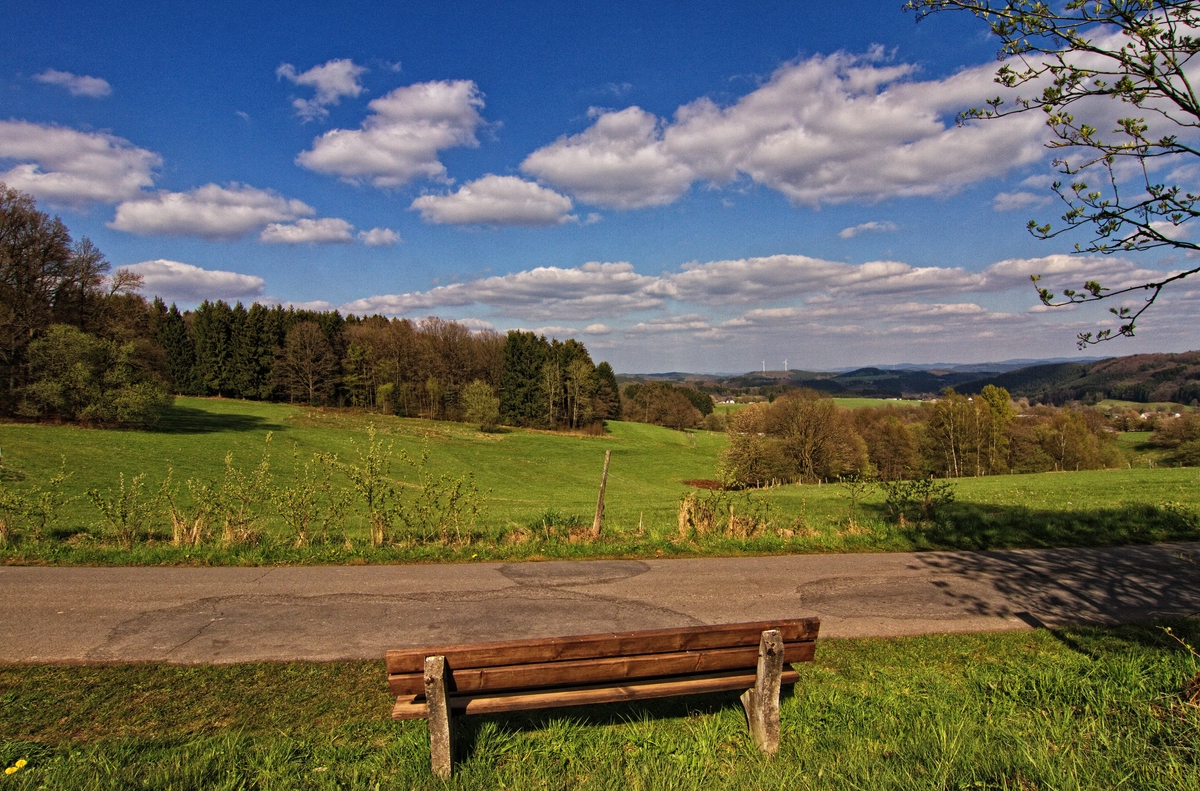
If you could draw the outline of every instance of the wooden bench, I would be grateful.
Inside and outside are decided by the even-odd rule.
[[[752,739],[766,753],[775,754],[779,741],[779,697],[781,684],[795,684],[799,674],[784,665],[813,660],[820,623],[816,617],[798,619],[391,650],[386,655],[389,689],[397,699],[391,716],[396,720],[427,718],[430,736],[432,770],[439,777],[449,777],[453,750],[453,714],[485,714],[741,690]]]

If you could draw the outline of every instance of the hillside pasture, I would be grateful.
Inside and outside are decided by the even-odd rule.
[[[4,562],[109,563],[265,563],[442,560],[560,557],[624,557],[1107,545],[1200,538],[1200,470],[1158,467],[969,478],[952,482],[956,500],[920,524],[897,522],[878,488],[851,505],[848,491],[840,485],[789,485],[739,492],[711,491],[725,435],[705,431],[680,432],[645,424],[611,421],[606,436],[514,429],[484,434],[465,424],[233,400],[180,398],[157,431],[104,430],[67,425],[7,423],[0,426],[3,461],[0,485],[17,491],[43,485],[62,467],[70,474],[62,489],[70,499],[53,530],[42,542],[20,541],[0,550]],[[345,533],[298,548],[278,516],[263,521],[260,541],[225,548],[212,541],[187,550],[170,546],[165,515],[158,515],[149,537],[130,550],[116,547],[86,492],[115,492],[119,478],[144,474],[147,491],[154,492],[170,468],[175,482],[219,479],[228,453],[235,467],[250,471],[269,448],[274,486],[293,484],[293,450],[303,463],[317,451],[355,462],[371,425],[394,450],[392,474],[404,499],[418,494],[416,471],[398,458],[401,451],[416,460],[427,448],[432,475],[473,476],[486,500],[475,530],[451,542],[402,541],[371,550],[361,507],[346,520]],[[603,532],[597,542],[588,537],[605,452],[612,450]],[[680,526],[680,502],[693,491],[693,506],[711,513],[714,522]]]

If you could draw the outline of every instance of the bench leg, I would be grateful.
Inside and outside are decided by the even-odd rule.
[[[432,656],[426,658],[424,668],[424,682],[427,707],[427,720],[430,738],[431,758],[431,768],[434,775],[442,779],[450,777],[453,751],[453,732],[447,685],[447,668],[444,656]]]
[[[782,636],[779,630],[768,630],[761,634],[755,686],[742,694],[741,700],[746,712],[750,733],[757,747],[768,755],[776,755],[780,740],[780,722],[779,705],[784,648]]]

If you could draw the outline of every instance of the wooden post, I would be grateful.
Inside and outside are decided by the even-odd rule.
[[[432,773],[437,777],[445,779],[450,777],[453,751],[453,732],[447,685],[447,667],[444,655],[426,657],[424,668],[424,683],[427,706],[427,718],[430,740]]]
[[[604,508],[604,498],[608,471],[611,454],[611,450],[605,450],[605,456],[602,477],[594,519],[591,536],[593,540],[599,539]]]
[[[767,630],[761,634],[755,686],[740,697],[746,712],[750,733],[757,747],[765,753],[774,756],[778,750],[780,739],[780,725],[779,702],[784,649],[781,633],[777,630]]]

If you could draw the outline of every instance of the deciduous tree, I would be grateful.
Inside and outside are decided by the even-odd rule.
[[[1166,248],[1189,252],[1200,250],[1200,241],[1188,238],[1188,224],[1200,216],[1200,194],[1188,177],[1199,159],[1200,99],[1193,87],[1194,69],[1190,62],[1200,51],[1200,1],[1184,0],[910,0],[904,5],[921,19],[938,11],[959,10],[970,12],[985,22],[1000,41],[1002,62],[995,80],[1005,88],[1025,92],[1009,103],[998,97],[962,113],[960,120],[992,119],[1015,113],[1042,112],[1052,136],[1049,147],[1057,152],[1055,163],[1064,178],[1052,185],[1065,207],[1061,226],[1029,220],[1029,231],[1045,240],[1076,229],[1090,233],[1090,239],[1075,246],[1078,251],[1106,254]],[[1079,348],[1120,336],[1133,336],[1139,319],[1166,287],[1200,272],[1200,267],[1190,266],[1144,283],[1112,288],[1092,279],[1077,289],[1065,289],[1061,298],[1039,286],[1040,300],[1051,306],[1091,302],[1129,295],[1143,295],[1141,305],[1111,308],[1120,326],[1077,335]]]

